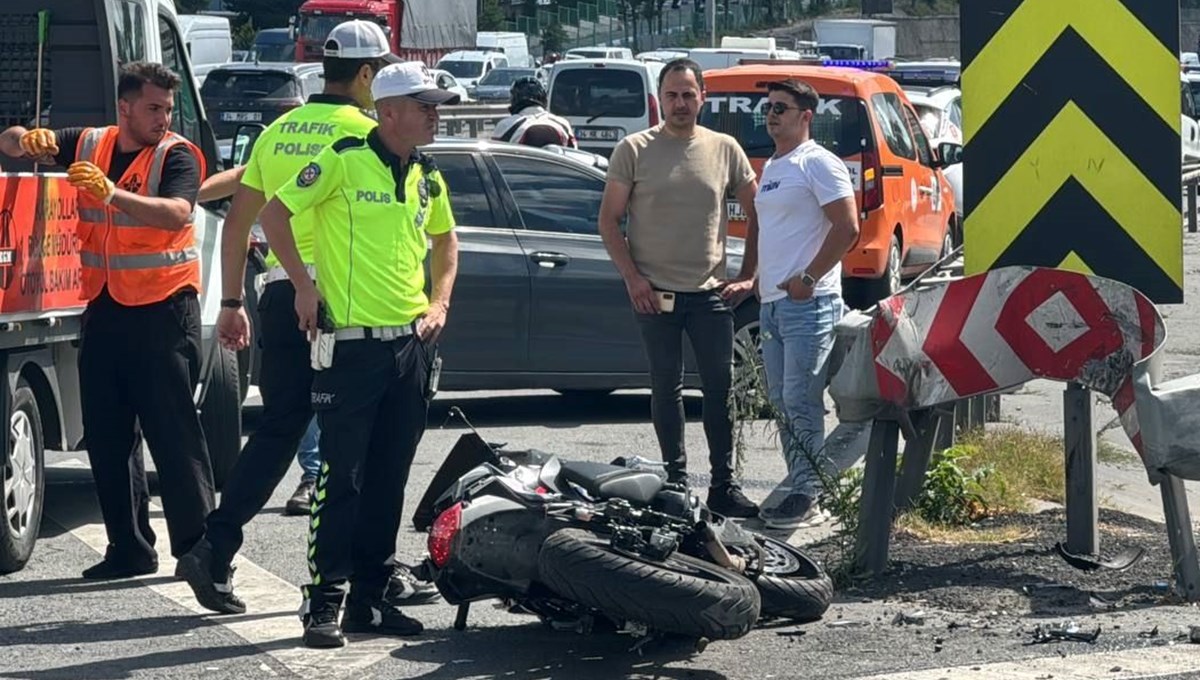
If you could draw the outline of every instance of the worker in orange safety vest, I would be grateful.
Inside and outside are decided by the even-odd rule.
[[[144,434],[157,469],[172,556],[185,555],[203,534],[204,520],[213,507],[214,491],[210,459],[193,398],[201,367],[200,308],[201,272],[192,214],[205,168],[204,156],[195,145],[169,129],[179,77],[161,64],[134,62],[121,68],[118,86],[118,125],[105,127],[26,130],[18,125],[0,133],[0,153],[67,168],[68,182],[77,189],[83,298],[88,302],[83,316],[79,363],[84,436],[109,542],[104,560],[82,572],[85,579],[122,578],[154,573],[158,566],[141,443]]]

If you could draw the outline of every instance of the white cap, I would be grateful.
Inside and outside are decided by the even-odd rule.
[[[391,63],[399,63],[400,59],[391,53],[387,36],[381,27],[373,22],[361,20],[352,20],[337,25],[330,31],[324,46],[324,56],[347,59],[365,59],[376,58],[383,59]]]
[[[439,88],[430,72],[422,61],[410,61],[386,66],[377,73],[372,84],[372,97],[377,102],[388,97],[407,96],[426,104],[455,104],[460,99],[459,95]]]

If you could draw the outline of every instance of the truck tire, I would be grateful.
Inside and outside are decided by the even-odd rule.
[[[233,467],[240,452],[242,431],[240,387],[238,362],[236,353],[218,345],[216,349],[201,408],[200,419],[205,436],[212,468],[214,483],[218,490],[222,487]]]
[[[620,620],[642,623],[654,630],[710,640],[740,638],[750,631],[760,613],[760,597],[754,585],[743,577],[712,564],[677,552],[661,563],[640,560],[615,551],[605,540],[583,530],[565,529],[552,534],[542,546],[538,560],[538,573],[543,583],[555,593]]]
[[[764,571],[753,580],[759,591],[762,603],[761,616],[787,618],[802,622],[819,620],[830,605],[834,590],[832,580],[816,562],[801,550],[786,543],[757,533],[754,538],[762,548],[765,560]]]
[[[40,528],[44,497],[44,441],[40,413],[33,391],[22,378],[13,396],[10,415],[11,454],[7,461],[0,461],[0,555],[0,575],[14,572],[23,568],[31,556]]]

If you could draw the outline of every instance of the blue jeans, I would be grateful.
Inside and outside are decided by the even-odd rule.
[[[315,416],[310,422],[297,450],[297,461],[302,470],[302,478],[308,480],[317,480],[321,463],[318,443],[320,432]]]
[[[760,314],[760,335],[769,399],[781,416],[780,431],[784,458],[788,467],[787,485],[794,492],[814,496],[817,480],[810,458],[811,454],[822,455],[825,441],[824,418],[824,393],[834,341],[834,326],[842,316],[843,306],[841,297],[837,294],[820,296],[804,301],[796,301],[786,298],[761,305]]]

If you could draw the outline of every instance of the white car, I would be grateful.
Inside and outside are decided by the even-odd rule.
[[[447,71],[438,69],[430,69],[430,72],[439,88],[460,95],[460,103],[466,103],[472,101],[469,96],[467,88],[462,85],[455,76]]]
[[[961,145],[964,143],[962,115],[962,91],[956,86],[944,86],[926,87],[909,85],[904,87],[904,91],[913,105],[931,146],[935,149],[941,142],[950,142]],[[962,162],[943,168],[943,173],[953,192],[956,211],[961,224],[963,215]]]
[[[1193,162],[1200,161],[1200,115],[1200,73],[1181,73],[1181,156],[1183,162]]]

